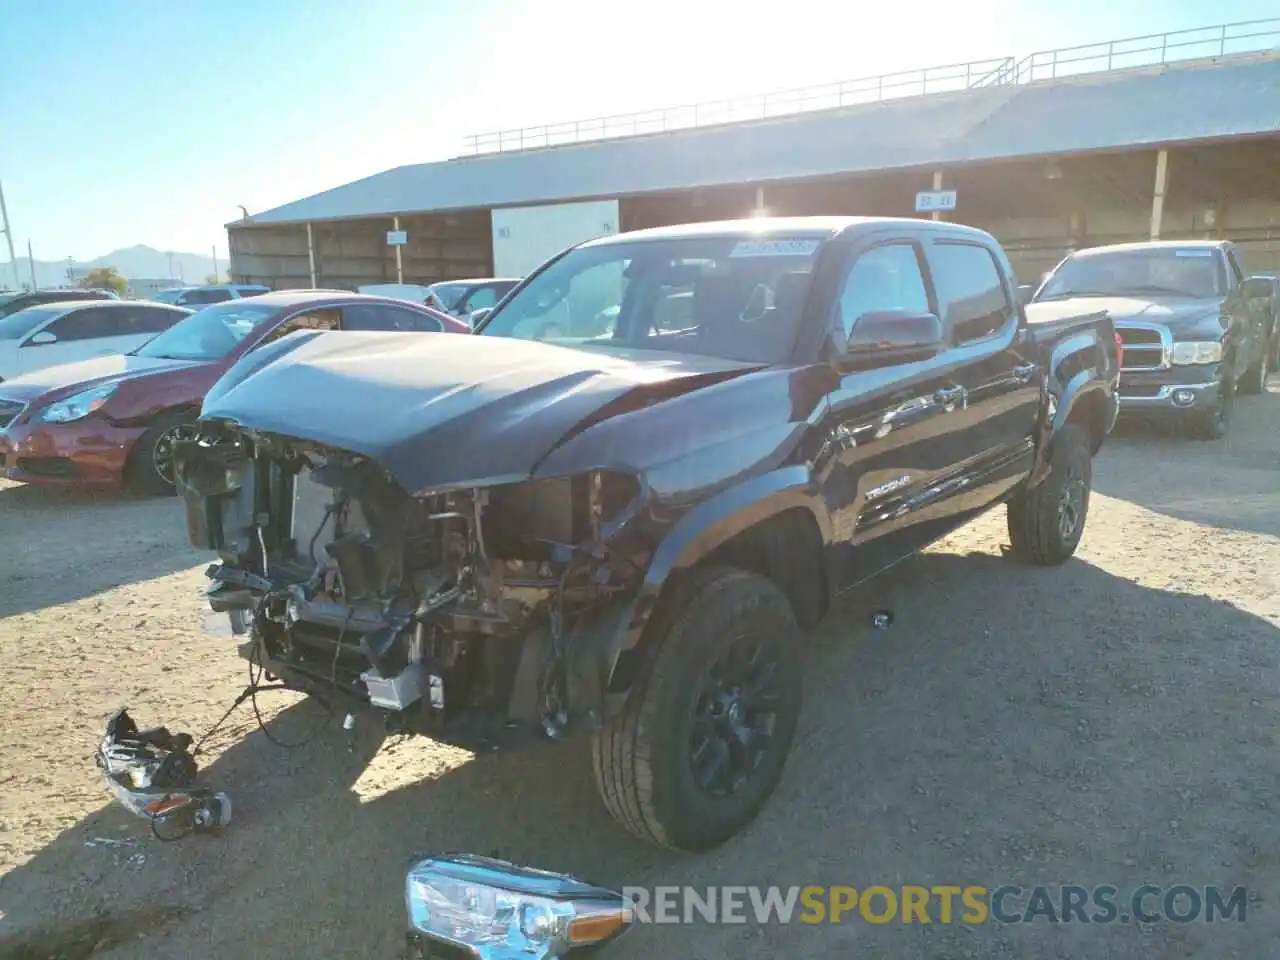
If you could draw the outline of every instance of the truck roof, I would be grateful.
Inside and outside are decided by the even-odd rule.
[[[934,221],[917,218],[850,216],[810,216],[806,217],[764,217],[693,223],[650,228],[601,237],[581,245],[590,247],[642,241],[721,237],[778,236],[828,239],[848,230],[861,227],[872,228],[896,225],[909,225],[913,228],[986,238],[988,234],[975,228],[945,221]]]
[[[1135,251],[1149,249],[1153,250],[1166,249],[1210,249],[1221,248],[1227,246],[1227,240],[1182,240],[1144,241],[1107,245],[1082,249],[1072,254],[1073,257],[1093,256],[1115,251]]]

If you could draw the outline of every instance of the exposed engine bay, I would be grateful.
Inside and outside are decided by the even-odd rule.
[[[609,471],[412,496],[372,459],[316,444],[214,422],[176,451],[179,487],[185,499],[191,542],[218,552],[221,562],[210,567],[209,603],[247,635],[240,654],[289,686],[380,711],[389,726],[461,743],[500,739],[503,730],[534,729],[559,737],[574,712],[597,717],[609,664],[593,662],[591,632],[613,634],[641,567],[610,546],[644,501],[638,480]]]

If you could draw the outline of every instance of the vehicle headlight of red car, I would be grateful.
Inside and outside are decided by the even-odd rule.
[[[118,384],[113,383],[86,390],[50,404],[37,412],[32,419],[37,422],[54,423],[67,423],[82,419],[102,408],[118,388]]]

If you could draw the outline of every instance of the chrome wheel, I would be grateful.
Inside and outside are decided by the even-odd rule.
[[[181,440],[194,439],[196,433],[194,424],[176,424],[163,431],[157,436],[152,448],[151,457],[153,467],[157,476],[167,484],[171,486],[175,485],[173,454],[175,443]]]
[[[778,653],[776,644],[758,637],[741,637],[734,641],[706,675],[695,705],[690,747],[690,759],[694,780],[700,789],[714,797],[726,797],[740,790],[758,769],[773,741],[779,700]]]
[[[1059,494],[1058,511],[1058,519],[1059,533],[1064,541],[1069,540],[1074,536],[1084,516],[1087,488],[1083,470],[1077,461],[1068,461],[1066,472]]]

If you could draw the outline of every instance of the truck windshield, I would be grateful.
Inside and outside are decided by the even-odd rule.
[[[573,347],[661,350],[752,362],[777,362],[791,353],[820,240],[812,237],[757,236],[753,237],[703,237],[611,243],[574,249],[535,276],[509,300],[484,318],[477,334],[545,341]]]
[[[202,361],[216,360],[228,355],[266,320],[279,312],[279,308],[252,304],[252,301],[232,300],[201,309],[182,320],[134,351],[134,355],[151,358]]]
[[[1064,261],[1044,284],[1036,299],[1047,300],[1081,296],[1114,296],[1119,295],[1174,296],[1205,298],[1221,296],[1225,288],[1225,279],[1221,259],[1212,247],[1166,247],[1077,254]]]

